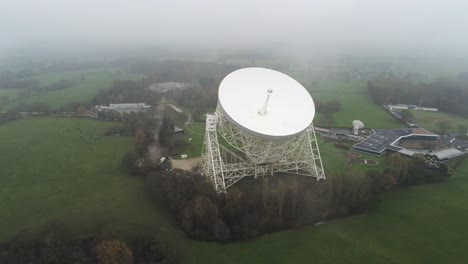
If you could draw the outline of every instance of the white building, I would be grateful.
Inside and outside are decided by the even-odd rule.
[[[387,105],[387,107],[390,111],[397,110],[395,109],[399,110],[406,109],[424,111],[431,111],[435,112],[438,111],[438,108],[420,107],[413,105],[398,104],[396,105]]]
[[[183,110],[173,104],[168,104],[168,106],[176,112],[179,113],[183,113]]]
[[[110,111],[117,111],[121,113],[125,112],[129,113],[130,112],[137,112],[144,111],[148,110],[151,106],[146,104],[147,103],[122,103],[120,104],[109,104],[109,106],[101,105],[99,105],[95,107],[97,111],[103,111],[107,110]]]

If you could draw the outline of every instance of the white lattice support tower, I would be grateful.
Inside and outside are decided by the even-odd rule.
[[[203,148],[202,155],[203,158],[202,169],[206,177],[208,177],[214,188],[219,192],[226,192],[226,187],[224,179],[224,166],[219,147],[216,128],[217,119],[216,115],[207,114],[206,123],[206,128]]]
[[[259,177],[270,176],[277,172],[282,172],[314,177],[318,180],[325,179],[323,167],[314,129],[312,125],[304,132],[290,139],[276,141],[268,140],[265,142],[260,139],[250,138],[248,135],[238,136],[244,132],[227,122],[223,124],[221,115],[217,113],[215,115],[207,114],[202,169],[204,174],[218,192],[225,192],[231,186],[244,177],[249,176]],[[259,149],[266,146],[268,150],[286,150],[281,157],[273,162],[263,162],[255,163],[258,157],[265,161],[265,158],[255,154],[253,159],[249,159],[247,154],[243,151],[247,149]],[[245,154],[242,156],[219,144],[218,137],[218,132],[229,143],[237,137],[236,141],[230,145]],[[247,147],[241,144],[239,138],[245,138]],[[267,151],[259,151],[267,156]]]

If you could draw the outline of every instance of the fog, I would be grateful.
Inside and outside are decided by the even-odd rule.
[[[267,44],[273,44],[311,52],[361,52],[439,53],[466,54],[468,45],[468,17],[466,13],[468,2],[460,1],[412,0],[399,0],[385,1],[381,0],[281,1],[245,0],[227,1],[205,0],[189,1],[175,0],[161,1],[139,0],[42,0],[5,0],[1,3],[0,30],[1,34],[0,49],[10,51],[17,48],[34,47],[48,48],[74,46],[89,46],[174,45],[208,47],[254,47]]]

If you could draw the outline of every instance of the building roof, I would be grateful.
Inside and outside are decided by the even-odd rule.
[[[423,128],[412,128],[412,133],[414,134],[423,135],[438,136],[438,135],[430,131]]]
[[[180,128],[181,127],[174,126],[174,128],[173,132],[175,133],[184,132],[184,129]]]
[[[432,152],[432,154],[436,155],[439,159],[440,160],[445,160],[450,159],[464,155],[464,152],[458,150],[454,148],[448,148],[450,149],[445,149]]]
[[[407,128],[403,129],[393,129],[389,130],[383,129],[373,129],[374,134],[370,136],[364,140],[354,145],[352,148],[365,151],[380,155],[387,149],[395,151],[399,151],[404,149],[394,144],[402,139],[413,136],[421,136],[431,138],[438,137],[438,135],[431,132],[427,130],[420,128]]]
[[[180,82],[166,82],[162,83],[157,83],[156,85],[161,88],[166,89],[182,89],[186,87],[187,85],[186,83]]]
[[[98,109],[103,110],[119,110],[138,109],[147,109],[151,107],[151,105],[147,105],[146,103],[120,103],[118,104],[109,104],[109,106],[101,105],[94,106]]]
[[[468,139],[463,139],[455,137],[457,136],[451,135],[445,135],[440,139],[447,145],[451,147],[456,148],[467,153],[468,153]]]
[[[178,107],[173,104],[168,104],[168,106],[176,112],[179,113],[183,113],[183,110],[182,110]]]
[[[437,156],[440,161],[441,159],[441,161],[450,159],[465,155],[463,154],[465,153],[454,148],[448,148],[441,150],[435,151],[428,153]],[[398,151],[399,153],[410,157],[418,153],[426,154],[428,152],[422,152],[411,150],[405,149],[401,149],[403,150]]]

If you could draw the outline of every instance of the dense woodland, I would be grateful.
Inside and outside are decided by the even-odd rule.
[[[418,105],[426,107],[435,107],[442,111],[465,117],[468,117],[468,81],[464,80],[460,78],[456,79],[440,79],[429,84],[421,83],[415,83],[406,79],[389,78],[368,81],[368,90],[375,103],[380,105],[387,104],[409,104]]]
[[[173,102],[184,109],[189,109],[193,117],[196,121],[204,121],[203,116],[208,110],[216,107],[218,87],[224,76],[237,69],[239,66],[213,63],[194,62],[182,61],[174,61],[148,62],[137,61],[132,63],[129,67],[131,72],[142,73],[148,76],[143,82],[145,86],[153,83],[176,82],[182,82],[188,84],[187,88],[180,90],[176,90],[168,91],[162,94],[168,101]]]
[[[159,132],[159,141],[161,146],[167,148],[169,155],[173,155],[182,151],[188,147],[190,143],[187,140],[186,136],[178,133],[174,133],[174,121],[169,118],[165,116],[162,121],[162,123]]]
[[[159,100],[159,95],[153,92],[146,89],[141,82],[138,82],[126,80],[117,80],[112,83],[110,88],[101,90],[93,99],[91,103],[93,105],[103,105],[113,103],[138,103],[145,102],[143,103],[153,104]]]
[[[148,65],[142,62],[136,63],[132,67],[134,72],[149,74],[148,77],[140,82],[128,81],[114,81],[111,87],[100,91],[96,97],[92,100],[92,104],[96,105],[114,103],[129,103],[144,102],[153,105],[158,103],[164,96],[168,102],[172,102],[185,109],[190,109],[194,119],[200,121],[201,116],[210,108],[215,108],[217,100],[217,90],[222,78],[222,74],[229,71],[232,68],[221,67],[214,64],[209,64],[189,62],[172,62],[149,63]],[[185,82],[189,84],[186,89],[178,89],[172,90],[162,93],[157,93],[148,89],[148,86],[156,83],[169,82],[167,81]]]
[[[157,165],[147,157],[149,145],[154,142],[154,130],[159,120],[138,116],[134,119],[131,119],[122,124],[111,128],[106,131],[106,135],[125,135],[134,137],[134,150],[125,153],[122,162],[122,169],[126,170],[129,175],[143,175],[147,173],[151,170],[157,170]]]
[[[322,114],[324,118],[322,124],[328,126],[330,126],[333,121],[333,115],[336,113],[341,111],[341,104],[338,100],[326,101],[317,101],[319,100],[315,101],[316,112]]]
[[[418,184],[440,182],[450,176],[449,168],[434,156],[421,156],[410,159],[397,155],[390,155],[390,166],[381,171],[370,171],[366,173],[356,170],[351,170],[342,174],[329,175],[326,181],[317,181],[313,178],[286,174],[280,174],[273,177],[257,178],[246,178],[229,189],[227,194],[217,194],[203,176],[180,171],[152,171],[146,177],[146,184],[149,196],[156,202],[164,206],[169,210],[186,234],[196,240],[210,241],[214,240],[221,241],[242,240],[252,238],[262,234],[308,224],[312,224],[362,213],[372,208],[376,203],[380,192],[393,190],[399,187]]]

